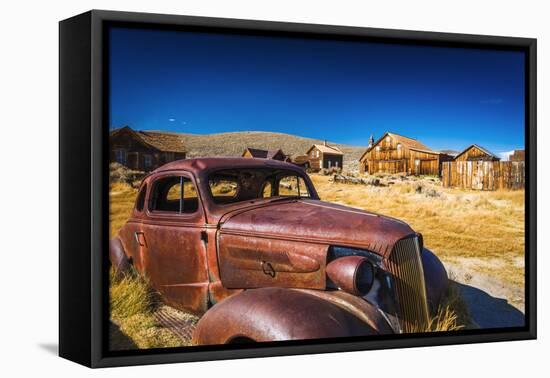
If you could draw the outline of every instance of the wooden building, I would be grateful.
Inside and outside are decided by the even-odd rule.
[[[512,154],[510,155],[509,160],[512,161],[517,161],[517,162],[521,161],[525,161],[525,150],[514,150]]]
[[[284,154],[284,153],[281,149],[275,150],[266,150],[251,148],[246,148],[241,157],[252,158],[259,158],[276,160],[283,161],[288,161],[290,160],[288,156]]]
[[[444,153],[434,151],[417,140],[399,135],[394,133],[386,132],[364,152],[360,159],[360,172],[372,174],[377,173],[405,174],[410,175],[441,175],[441,162],[452,160],[452,157]]]
[[[166,163],[176,160],[185,159],[186,154],[182,136],[175,133],[140,131],[136,131],[127,126],[110,131],[110,161],[119,163],[129,168],[147,172],[153,170]]]
[[[299,156],[295,156],[292,160],[292,163],[301,167],[304,169],[306,169],[310,168],[309,157],[309,155],[297,155]]]
[[[310,168],[315,169],[343,169],[343,158],[344,154],[340,149],[335,146],[330,146],[326,141],[322,144],[314,144],[306,153],[309,158],[309,164]]]
[[[472,144],[457,155],[454,159],[456,161],[499,161],[500,158],[486,149],[478,145]]]

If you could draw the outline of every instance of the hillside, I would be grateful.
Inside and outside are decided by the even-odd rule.
[[[230,132],[228,133],[211,134],[205,135],[195,134],[177,133],[183,138],[187,153],[187,158],[213,156],[240,156],[247,147],[270,150],[281,148],[285,154],[293,156],[305,154],[308,149],[314,144],[323,144],[322,140],[301,137],[289,134],[269,132]],[[358,167],[358,161],[360,157],[367,148],[342,144],[332,143],[328,140],[328,144],[336,146],[344,153],[344,168],[347,170],[356,170]]]

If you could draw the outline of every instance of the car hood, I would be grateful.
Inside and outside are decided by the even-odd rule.
[[[414,234],[413,230],[405,223],[396,219],[349,207],[317,200],[297,199],[271,202],[254,207],[250,207],[230,212],[222,217],[220,221],[220,229],[222,234],[233,234],[278,239],[289,241],[293,240],[304,242],[353,247],[367,249],[386,257],[391,251],[395,242],[403,238]]]

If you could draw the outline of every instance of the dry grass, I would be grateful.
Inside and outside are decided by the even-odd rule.
[[[111,322],[111,332],[110,345],[112,350],[116,350],[136,348],[155,348],[185,346],[185,344],[171,332],[158,323],[154,316],[154,312],[160,304],[158,295],[151,290],[149,284],[145,279],[134,273],[118,278],[111,270],[110,279],[110,287],[109,291]]]
[[[394,182],[382,187],[336,183],[330,182],[330,177],[319,175],[311,175],[313,181],[321,198],[326,201],[335,202],[394,217],[405,221],[414,229],[423,234],[426,246],[436,252],[442,260],[461,264],[466,259],[472,259],[471,267],[476,270],[504,280],[510,284],[523,287],[524,281],[524,190],[485,192],[459,190],[440,187],[437,179],[431,178],[418,179],[397,177],[383,182]]]
[[[454,282],[454,278],[451,271],[449,279],[451,280],[444,299],[437,311],[430,319],[427,328],[427,332],[454,331],[474,327],[467,306],[462,297],[458,288]]]
[[[137,190],[128,184],[119,182],[110,183],[110,189],[109,193],[110,201],[110,238],[114,237],[117,233],[119,229],[123,226],[130,216],[132,212],[137,194]]]

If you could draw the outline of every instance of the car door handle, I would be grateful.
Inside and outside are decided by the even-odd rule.
[[[144,232],[138,231],[134,233],[136,241],[137,242],[139,246],[144,247],[142,246],[146,246],[146,242]]]

